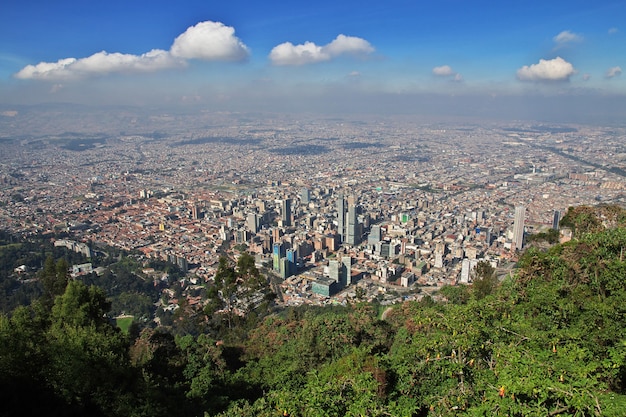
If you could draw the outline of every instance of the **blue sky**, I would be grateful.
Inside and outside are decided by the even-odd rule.
[[[172,105],[193,103],[217,110],[282,110],[296,107],[312,111],[332,107],[367,111],[362,104],[368,101],[415,103],[416,112],[434,97],[442,97],[441,112],[449,105],[452,111],[502,97],[509,103],[548,99],[552,106],[562,101],[566,107],[574,101],[594,101],[593,112],[601,114],[604,96],[607,110],[615,117],[626,116],[626,31],[626,1],[539,1],[511,2],[443,0],[434,2],[416,1],[318,1],[314,2],[242,1],[214,2],[202,0],[172,2],[160,0],[58,1],[7,1],[0,7],[0,105],[69,102],[92,104]]]

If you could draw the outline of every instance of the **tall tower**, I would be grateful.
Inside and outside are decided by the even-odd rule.
[[[282,208],[281,217],[283,224],[283,226],[291,226],[291,200],[289,199],[285,199],[282,204]]]
[[[310,190],[307,188],[302,188],[301,193],[301,200],[303,204],[308,204],[310,201]]]
[[[342,194],[341,193],[338,197],[336,204],[337,204],[336,210],[337,210],[338,227],[339,243],[343,243],[345,239],[345,228],[346,208],[346,204]]]
[[[560,215],[560,211],[559,210],[555,210],[553,216],[552,229],[557,230],[559,230]]]
[[[513,241],[515,245],[516,250],[522,249],[524,237],[524,232],[525,212],[526,210],[524,206],[516,206],[515,211],[513,231]]]
[[[435,263],[434,267],[437,268],[443,268],[443,259],[445,252],[445,245],[443,242],[439,242],[436,244],[435,253],[434,251],[435,257]]]
[[[296,265],[297,258],[297,251],[292,248],[289,249],[287,249],[286,254],[286,258],[288,262],[288,270],[286,274],[287,276],[291,276],[297,273],[297,263]]]
[[[259,229],[259,218],[257,213],[256,213],[250,212],[252,213],[248,213],[247,217],[247,221],[246,221],[248,229],[253,233],[256,233]]]
[[[341,279],[341,286],[346,287],[352,284],[351,278],[352,278],[351,274],[351,270],[352,260],[350,256],[345,256],[341,258],[341,271],[340,275]]]
[[[279,242],[275,242],[273,246],[273,269],[276,271],[280,271],[280,262],[281,258],[285,257],[285,248],[283,244]]]
[[[381,241],[382,239],[381,225],[372,225],[370,233],[368,237],[368,244],[373,245]]]
[[[347,217],[346,234],[345,238],[346,242],[350,245],[355,245],[359,243],[360,237],[358,230],[357,207],[357,202],[355,196],[350,196],[348,199],[348,206]]]
[[[338,260],[329,260],[329,265],[328,263],[329,271],[329,278],[335,281],[339,284],[341,283],[341,270],[340,261]]]

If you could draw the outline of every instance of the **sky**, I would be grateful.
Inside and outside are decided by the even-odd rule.
[[[393,112],[519,118],[534,117],[626,121],[626,39],[626,1],[561,0],[512,2],[458,0],[418,1],[322,0],[306,2],[258,1],[154,0],[80,0],[25,0],[5,2],[0,8],[0,104],[6,109],[18,105],[57,103],[178,107],[200,107],[217,111]]]

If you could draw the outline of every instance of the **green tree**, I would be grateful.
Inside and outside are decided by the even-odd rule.
[[[64,293],[66,287],[69,279],[69,266],[66,260],[62,258],[55,263],[53,256],[48,256],[45,261],[43,270],[41,271],[40,279],[43,285],[45,304],[49,306],[53,304],[55,297]]]
[[[472,293],[477,299],[481,299],[493,293],[498,284],[498,280],[495,272],[495,268],[487,261],[482,261],[477,262],[478,263],[472,272]]]
[[[238,317],[237,313],[245,316],[259,303],[264,300],[266,295],[270,292],[268,279],[261,275],[256,267],[254,258],[249,253],[242,253],[238,260],[236,266],[232,265],[226,257],[221,256],[214,280],[214,289],[209,288],[208,292],[209,300],[205,312],[210,315],[214,314],[218,309],[223,309],[228,329],[232,329]]]

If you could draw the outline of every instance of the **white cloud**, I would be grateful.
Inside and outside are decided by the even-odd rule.
[[[584,73],[582,77],[583,81],[589,81],[587,80],[591,79],[591,75],[587,73]]]
[[[187,30],[176,38],[170,49],[171,54],[176,57],[191,59],[198,59],[214,61],[239,61],[244,60],[248,57],[249,53],[247,46],[233,34],[235,31],[233,27],[226,26],[219,22],[205,21],[188,28]]]
[[[517,71],[517,78],[522,81],[567,81],[576,71],[572,64],[559,57],[549,60],[540,59],[539,63],[528,66],[524,66]]]
[[[570,31],[566,30],[561,32],[553,38],[554,42],[560,45],[573,42],[578,42],[583,40],[583,37]]]
[[[148,72],[185,65],[183,61],[173,57],[166,51],[160,50],[153,50],[147,53],[140,55],[113,53],[102,51],[85,58],[78,59],[74,58],[68,58],[60,60],[55,63],[49,63],[43,62],[36,65],[29,65],[18,72],[15,76],[22,79],[45,79],[54,80],[75,78],[119,72]]]
[[[326,45],[320,46],[308,41],[303,44],[294,45],[290,42],[286,42],[278,45],[271,50],[269,57],[274,65],[302,65],[328,61],[336,57],[349,54],[353,55],[368,54],[374,51],[374,49],[369,42],[361,38],[339,34],[333,41]]]
[[[373,53],[374,49],[368,41],[358,37],[346,36],[340,33],[332,42],[322,48],[333,57],[345,54],[366,54]]]
[[[22,79],[27,79],[48,78],[52,79],[57,78],[63,78],[63,74],[67,74],[67,68],[77,61],[76,58],[65,58],[53,63],[42,62],[35,65],[28,65],[14,75],[16,77]]]
[[[301,65],[319,62],[326,61],[331,59],[330,55],[324,52],[322,47],[318,46],[311,42],[305,42],[304,44],[294,45],[290,42],[285,42],[273,48],[270,53],[270,60],[276,65]]]
[[[613,78],[618,76],[621,75],[622,71],[621,67],[617,66],[616,66],[608,69],[605,74],[606,78]]]
[[[616,34],[619,32],[619,29],[615,27],[611,27],[613,28],[609,28],[608,33],[609,34],[611,35]]]
[[[435,67],[432,69],[432,73],[437,76],[445,76],[443,77],[455,75],[455,73],[450,66],[446,65],[442,65],[444,66],[439,66]]]
[[[440,77],[447,77],[451,78],[454,82],[459,82],[463,81],[462,75],[453,70],[449,65],[438,66],[433,68],[432,71],[433,75]]]
[[[186,66],[186,59],[195,59],[229,61],[236,61],[245,59],[248,55],[248,49],[234,34],[234,29],[217,22],[205,21],[189,28],[175,39],[169,51],[155,49],[140,55],[107,52],[102,51],[85,58],[69,58],[61,59],[56,62],[44,62],[34,65],[28,65],[15,74],[15,78],[26,79],[60,80],[122,72],[132,73],[143,72],[149,72],[178,67]]]

